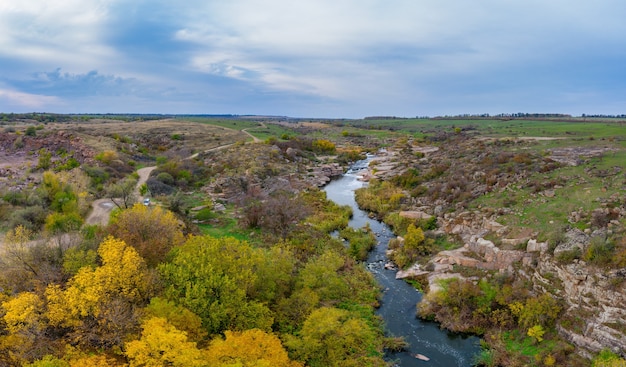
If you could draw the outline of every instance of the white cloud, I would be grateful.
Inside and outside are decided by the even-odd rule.
[[[27,1],[7,1],[0,5],[0,57],[7,59],[13,59],[35,65],[50,65],[56,67],[62,66],[67,69],[81,70],[85,68],[92,69],[102,64],[104,60],[116,55],[115,50],[103,40],[108,12],[108,7],[115,2],[111,0],[57,0],[53,1],[43,0],[29,0]]]
[[[6,107],[17,107],[18,109],[25,108],[37,109],[57,105],[62,102],[57,97],[24,93],[17,91],[4,89],[0,89],[0,106]]]

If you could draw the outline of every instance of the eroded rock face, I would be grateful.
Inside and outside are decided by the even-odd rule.
[[[626,327],[626,296],[624,286],[626,282],[626,273],[619,270],[604,273],[580,260],[575,260],[572,264],[558,265],[550,256],[545,256],[540,259],[532,280],[536,289],[540,291],[550,291],[565,301],[566,308],[562,317],[579,321],[570,326],[565,322],[557,329],[566,339],[586,351],[596,353],[605,348],[609,348],[615,352],[623,352],[626,348],[626,335],[623,331]],[[552,289],[545,289],[545,284],[550,284]]]
[[[577,247],[581,252],[586,248],[590,240],[589,236],[579,229],[574,228],[569,230],[565,234],[565,240],[556,247],[554,251],[554,256],[556,257],[565,252],[575,250]]]
[[[525,243],[525,250],[504,250],[482,237],[483,233],[504,233],[503,226],[474,212],[464,212],[457,214],[446,214],[446,219],[439,218],[445,233],[459,234],[466,244],[460,249],[440,252],[432,258],[426,267],[413,267],[403,272],[399,272],[399,277],[427,276],[430,292],[436,292],[441,279],[461,276],[454,273],[454,265],[479,269],[514,272],[532,282],[535,293],[539,294],[550,293],[563,301],[564,307],[562,318],[567,321],[560,323],[557,329],[562,336],[577,347],[582,355],[589,357],[605,348],[610,349],[616,353],[623,353],[626,348],[626,269],[622,269],[604,272],[580,260],[575,260],[571,263],[561,264],[555,260],[558,254],[576,249],[584,253],[593,237],[606,238],[606,230],[597,230],[589,234],[577,229],[570,229],[564,235],[564,241],[554,250],[554,256],[549,253],[549,246],[547,242],[540,242],[533,238],[510,239],[516,243],[506,243],[502,241],[503,246],[520,245]],[[424,276],[425,269],[431,270]],[[480,225],[485,224],[489,229]]]

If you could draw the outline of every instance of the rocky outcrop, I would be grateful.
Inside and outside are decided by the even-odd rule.
[[[430,220],[433,216],[429,214],[422,211],[401,211],[399,214],[400,217],[416,220]]]
[[[566,305],[562,318],[573,321],[560,323],[558,330],[565,338],[583,350],[596,353],[605,348],[609,348],[618,354],[626,349],[626,321],[626,296],[624,287],[626,283],[626,270],[616,270],[605,273],[598,271],[583,261],[575,260],[571,263],[562,265],[557,263],[549,256],[542,256],[532,276],[533,285],[538,292],[550,292],[562,299]]]
[[[326,164],[312,168],[309,172],[307,176],[307,181],[314,186],[321,187],[325,185],[332,180],[332,178],[341,176],[344,172],[344,168],[336,162],[331,164]]]

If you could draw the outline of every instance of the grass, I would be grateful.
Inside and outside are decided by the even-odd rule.
[[[548,339],[538,342],[533,338],[525,335],[521,335],[519,331],[504,332],[502,336],[506,351],[512,354],[526,357],[529,366],[543,366],[541,360],[537,360],[537,356],[544,356],[549,354],[556,348],[557,344],[555,340]]]
[[[178,119],[189,121],[202,123],[212,125],[223,127],[236,130],[251,129],[260,126],[259,123],[252,121],[233,119],[210,118],[208,117],[187,117],[185,118],[180,118]]]
[[[250,234],[252,232],[247,232],[241,229],[238,225],[236,219],[225,219],[223,218],[213,224],[200,224],[198,225],[203,235],[209,235],[216,238],[233,237],[237,239],[242,241],[246,241],[250,242],[251,239]]]
[[[497,208],[504,207],[511,209],[511,213],[501,216],[502,223],[511,226],[527,227],[542,233],[550,231],[554,226],[568,224],[568,217],[570,213],[580,210],[587,213],[598,207],[600,201],[607,201],[614,193],[626,194],[626,182],[623,177],[623,173],[613,174],[614,167],[620,167],[622,172],[626,171],[626,152],[619,151],[614,154],[610,153],[606,154],[602,157],[588,159],[586,163],[575,167],[568,166],[560,168],[548,173],[537,173],[529,177],[528,182],[541,182],[559,179],[564,183],[562,188],[554,188],[554,197],[548,197],[538,193],[534,193],[532,189],[520,184],[509,186],[506,195],[497,190],[479,198],[472,203],[472,207],[480,206]],[[588,227],[585,221],[575,225],[583,230]],[[603,172],[608,172],[611,174],[602,178]]]
[[[579,118],[572,121],[543,120],[529,120],[521,119],[509,120],[487,119],[399,119],[361,120],[350,122],[352,126],[370,129],[388,129],[412,133],[431,133],[435,131],[446,131],[453,132],[455,127],[466,128],[470,127],[484,135],[497,137],[516,136],[522,137],[527,136],[578,138],[610,139],[624,136],[624,120],[586,120]]]
[[[300,135],[294,131],[294,130],[284,126],[280,125],[267,123],[264,128],[262,126],[249,129],[248,132],[258,138],[264,141],[270,138],[282,139],[283,136],[293,136]]]
[[[203,220],[205,220],[209,223],[202,223],[197,225],[203,235],[209,235],[216,238],[233,237],[239,240],[251,242],[251,241],[254,236],[254,231],[242,229],[238,224],[237,220],[234,215],[234,208],[230,207],[224,212],[211,212],[209,216],[203,215]]]

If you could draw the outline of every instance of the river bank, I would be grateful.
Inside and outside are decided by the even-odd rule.
[[[440,329],[438,324],[421,320],[416,317],[416,304],[421,300],[422,294],[409,284],[404,281],[396,279],[396,270],[386,268],[385,264],[389,262],[386,256],[388,241],[396,236],[387,225],[369,217],[367,213],[359,208],[354,198],[354,191],[365,184],[361,179],[365,169],[372,157],[357,163],[343,176],[330,182],[324,189],[328,198],[338,204],[351,206],[354,214],[348,225],[354,228],[360,228],[368,224],[376,235],[378,244],[371,252],[367,261],[367,266],[377,280],[383,291],[381,305],[377,313],[384,321],[387,334],[404,338],[409,345],[405,351],[389,354],[386,358],[400,366],[451,366],[466,367],[472,365],[474,356],[479,352],[478,338],[458,335]],[[428,357],[429,361],[416,358],[416,354]]]

